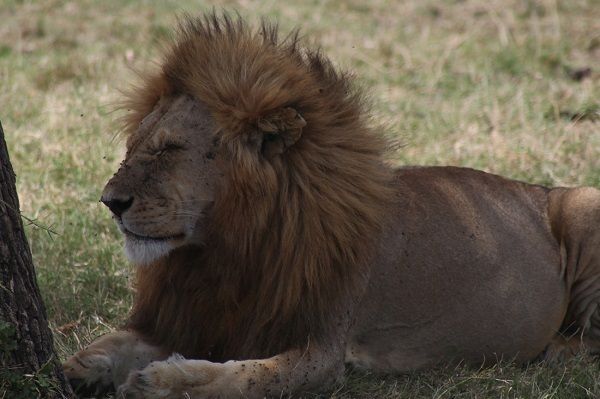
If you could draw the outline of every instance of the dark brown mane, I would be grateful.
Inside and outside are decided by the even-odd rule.
[[[383,141],[370,129],[361,94],[351,86],[347,75],[336,70],[321,53],[305,48],[295,33],[280,41],[276,27],[264,22],[257,31],[251,29],[239,18],[212,15],[201,18],[186,18],[175,41],[166,52],[160,71],[144,76],[142,85],[130,93],[125,106],[132,111],[126,122],[126,130],[133,132],[163,94],[188,93],[207,104],[219,127],[220,151],[225,160],[224,178],[215,202],[206,248],[184,248],[173,252],[165,259],[138,271],[136,300],[129,325],[154,341],[182,354],[216,360],[267,356],[321,338],[359,279],[367,273],[369,258],[376,243],[386,206],[391,197],[389,169],[382,163]],[[306,122],[301,138],[284,153],[271,160],[247,146],[259,133],[257,126],[262,117],[284,107],[294,107]]]

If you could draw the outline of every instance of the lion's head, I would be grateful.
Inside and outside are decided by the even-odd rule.
[[[146,265],[166,255],[175,248],[186,245],[202,245],[205,236],[207,215],[214,200],[215,187],[220,177],[219,169],[216,164],[216,134],[214,121],[205,105],[188,95],[183,94],[175,96],[164,96],[155,104],[154,108],[140,123],[135,133],[129,137],[126,157],[117,173],[113,176],[104,189],[102,200],[110,209],[116,222],[124,236],[126,253],[132,262],[139,265]]]
[[[304,342],[310,336],[319,335],[337,300],[351,290],[353,282],[363,274],[377,237],[390,196],[389,169],[382,164],[383,141],[369,126],[360,92],[318,52],[305,48],[294,34],[280,41],[276,28],[264,22],[259,30],[250,29],[240,19],[212,16],[185,20],[176,39],[166,51],[160,70],[145,75],[141,85],[130,92],[124,107],[131,111],[126,120],[127,155],[120,169],[107,185],[103,197],[125,235],[127,253],[134,263],[148,265],[138,271],[138,293],[130,323],[153,339],[179,352],[218,358],[228,353],[263,354]],[[187,331],[186,317],[195,319],[202,331]],[[243,337],[227,336],[236,326],[247,332]]]

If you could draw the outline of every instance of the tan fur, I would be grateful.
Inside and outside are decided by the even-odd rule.
[[[114,385],[124,396],[153,398],[260,397],[319,390],[332,384],[342,374],[344,361],[382,371],[405,371],[460,360],[477,363],[500,358],[528,361],[542,354],[574,353],[582,344],[559,335],[580,333],[594,350],[599,332],[600,276],[600,192],[591,188],[553,189],[516,182],[481,172],[458,168],[412,168],[393,170],[382,162],[383,143],[369,123],[360,92],[318,52],[303,47],[296,34],[279,41],[276,28],[265,23],[255,32],[238,19],[210,15],[199,19],[186,19],[157,71],[144,75],[141,85],[130,93],[124,106],[131,111],[125,121],[128,151],[124,163],[104,189],[103,198],[126,236],[137,268],[135,303],[126,329],[127,342],[141,340],[150,347],[140,363],[128,363],[116,355],[128,344],[112,345],[110,337],[75,355],[64,365],[68,376],[92,387]],[[76,364],[94,359],[100,349],[106,354],[94,369],[76,368]],[[112,377],[98,371],[107,365],[121,365]]]

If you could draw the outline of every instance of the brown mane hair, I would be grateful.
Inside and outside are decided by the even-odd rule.
[[[238,18],[212,14],[199,18],[184,18],[176,39],[166,51],[160,70],[143,76],[142,85],[130,92],[124,106],[131,111],[126,120],[126,131],[132,133],[162,95],[178,93],[190,94],[208,106],[217,124],[224,174],[212,213],[208,238],[204,248],[180,248],[154,264],[138,269],[136,298],[129,325],[152,341],[184,355],[219,360],[267,356],[317,340],[325,334],[359,280],[365,278],[383,220],[384,210],[391,198],[389,168],[382,163],[383,140],[372,131],[360,92],[351,86],[347,74],[337,71],[320,52],[306,48],[295,33],[282,40],[278,39],[277,27],[265,22],[255,31]],[[258,127],[263,117],[286,107],[296,109],[306,122],[299,139],[282,154],[269,160],[252,143],[263,134]]]

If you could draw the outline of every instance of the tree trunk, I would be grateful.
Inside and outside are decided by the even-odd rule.
[[[0,397],[34,397],[65,398],[72,397],[71,389],[66,382],[59,363],[54,353],[52,335],[48,325],[46,313],[37,284],[30,250],[24,232],[15,185],[15,175],[11,166],[1,124],[0,125]]]

